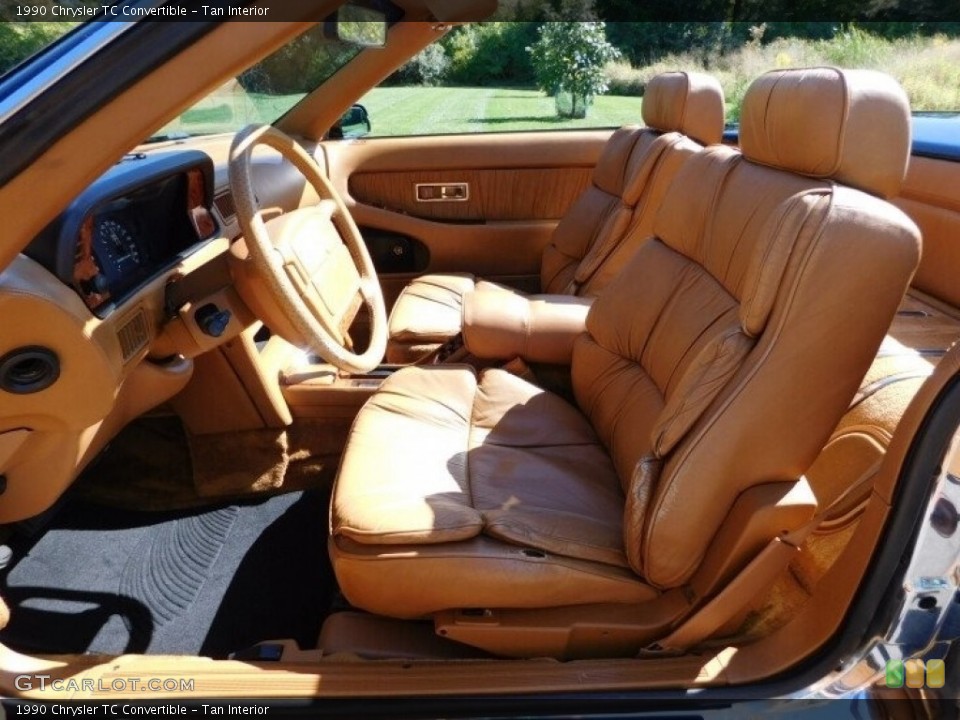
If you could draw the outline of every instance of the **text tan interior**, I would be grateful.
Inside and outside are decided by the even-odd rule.
[[[352,608],[328,616],[313,654],[283,656],[289,664],[343,658],[632,657],[647,649],[643,679],[627,664],[611,667],[605,686],[673,687],[747,681],[812,653],[839,621],[883,525],[901,447],[887,452],[902,417],[960,331],[952,273],[957,209],[948,191],[957,166],[928,158],[909,158],[909,108],[896,83],[874,73],[821,70],[768,74],[756,81],[745,101],[739,151],[718,145],[719,129],[693,130],[679,106],[678,76],[667,76],[643,101],[647,130],[571,134],[567,139],[458,138],[339,143],[305,132],[309,97],[284,128],[299,135],[359,226],[430,233],[435,248],[452,228],[378,208],[375,191],[412,172],[442,179],[443,168],[416,164],[449,161],[445,148],[461,143],[493,168],[520,145],[532,156],[550,146],[569,188],[543,215],[512,226],[454,227],[481,236],[460,254],[433,253],[426,278],[381,277],[384,297],[394,304],[387,359],[406,363],[435,353],[462,329],[469,365],[432,362],[379,377],[356,365],[345,375],[328,366],[296,364],[297,346],[329,351],[292,325],[236,238],[246,235],[254,209],[238,204],[241,219],[173,270],[139,289],[116,314],[97,318],[77,292],[20,251],[46,224],[19,219],[10,232],[24,239],[0,277],[0,310],[7,318],[0,350],[46,345],[61,358],[61,379],[40,394],[4,395],[0,411],[0,470],[7,476],[0,521],[11,524],[46,511],[123,426],[157,407],[180,418],[190,434],[194,462],[216,476],[226,455],[267,438],[274,443],[261,470],[237,466],[234,478],[215,477],[199,495],[212,499],[296,489],[300,477],[329,486],[336,468],[329,546],[339,588]],[[253,193],[272,228],[290,227],[289,217],[309,217],[322,194],[262,149],[248,156]],[[443,329],[423,337],[409,328],[434,314],[404,308],[438,272],[458,281],[442,293]],[[429,23],[400,23],[400,44],[357,72],[382,74],[436,36]],[[225,31],[206,48],[234,47],[219,67],[242,66],[304,28],[284,25],[244,49]],[[232,311],[224,335],[214,338],[196,330],[194,313],[209,302]],[[194,144],[212,159],[216,189],[225,188],[229,138]],[[97,175],[93,167],[76,169],[47,202],[61,207]],[[353,283],[325,330],[338,344],[357,309]],[[307,672],[282,665],[284,691],[320,693]],[[55,673],[104,672],[96,658],[49,660]],[[275,693],[235,663],[223,671],[250,682],[253,695]],[[174,274],[184,301],[172,318],[164,304]],[[526,685],[546,689],[565,686],[562,667]],[[447,692],[471,690],[470,674],[452,667]],[[330,692],[364,692],[349,667]],[[504,262],[481,251],[489,238],[514,250]],[[15,647],[4,654],[3,687],[22,658]],[[131,322],[146,331],[132,350],[123,341]],[[171,672],[147,658],[127,658],[127,666]],[[544,294],[532,296],[473,278],[478,275]],[[373,318],[372,356],[388,330]],[[63,142],[75,149],[97,117]],[[254,339],[264,320],[275,334],[265,345]],[[496,366],[523,357],[534,372]],[[158,119],[127,106],[142,128]],[[334,242],[335,268],[353,278]],[[1,195],[10,204],[23,189],[15,183]],[[742,575],[762,556],[763,573]],[[212,681],[197,692],[229,692]],[[730,605],[731,591],[753,603]],[[509,665],[521,684],[524,665]],[[396,693],[407,679],[386,682]]]

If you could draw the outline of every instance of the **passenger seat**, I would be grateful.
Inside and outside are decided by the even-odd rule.
[[[541,268],[541,288],[544,293],[595,297],[619,272],[642,242],[651,235],[655,212],[682,162],[704,146],[720,142],[724,124],[724,101],[721,87],[713,77],[697,73],[673,72],[657,75],[647,84],[641,112],[647,127],[629,126],[617,130],[607,143],[595,169],[592,182],[559,223],[543,256]],[[430,274],[414,281],[402,291],[390,315],[386,359],[389,363],[411,363],[428,357],[461,332],[463,295],[475,289],[511,292],[508,288],[461,273]]]

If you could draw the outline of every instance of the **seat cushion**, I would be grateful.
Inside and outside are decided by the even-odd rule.
[[[422,359],[461,333],[463,296],[476,288],[491,291],[515,292],[506,287],[486,281],[477,281],[472,275],[460,273],[426,275],[415,280],[404,288],[391,311],[388,326],[388,343],[386,359],[390,363],[407,364]]]
[[[351,604],[366,611],[391,617],[411,619],[452,608],[544,608],[603,603],[640,604],[654,599],[660,594],[626,568],[564,557],[479,535],[471,540],[430,545],[373,545],[358,543],[345,536],[331,537],[329,548],[340,589]]]
[[[624,497],[611,461],[583,415],[564,400],[502,370],[487,370],[478,378],[470,367],[449,366],[429,369],[406,368],[390,377],[360,412],[352,431],[335,488],[332,509],[332,534],[370,545],[448,543],[485,535],[515,545],[573,558],[626,567],[622,526]]]
[[[475,280],[472,275],[460,273],[446,274],[433,274],[421,277],[406,286],[397,299],[390,316],[389,331],[390,337],[404,343],[443,342],[460,332],[462,295],[475,288]]]

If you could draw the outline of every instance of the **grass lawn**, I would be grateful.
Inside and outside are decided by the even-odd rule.
[[[361,101],[368,109],[372,125],[371,137],[535,130],[553,130],[598,127],[613,127],[640,122],[641,97],[597,96],[586,118],[579,120],[560,119],[556,114],[554,100],[538,91],[510,88],[439,87],[385,87],[372,90]],[[238,129],[249,123],[272,122],[303,95],[285,95],[275,96],[244,92],[235,82],[206,98],[164,128],[163,132],[184,132],[194,134],[225,132]]]
[[[493,132],[529,130],[551,130],[598,127],[618,127],[625,124],[640,122],[641,97],[600,96],[596,98],[586,118],[581,120],[560,119],[556,114],[554,99],[534,90],[507,88],[444,87],[434,88],[411,87],[385,87],[372,90],[360,102],[367,107],[371,119],[373,136]]]

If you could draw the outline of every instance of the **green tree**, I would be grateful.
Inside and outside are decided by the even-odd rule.
[[[529,49],[532,62],[539,87],[557,98],[558,115],[572,117],[585,117],[592,97],[608,90],[603,70],[607,63],[620,57],[620,52],[607,41],[604,22],[549,22],[543,24],[539,30],[539,39]]]
[[[62,35],[75,27],[79,23],[61,22],[10,22],[0,21],[0,73],[6,71],[51,43]]]
[[[475,86],[497,86],[523,84],[533,84],[534,78],[526,48],[536,40],[537,23],[529,22],[499,21],[495,22],[473,23],[457,27],[440,41],[450,60],[450,68],[445,82]]]

